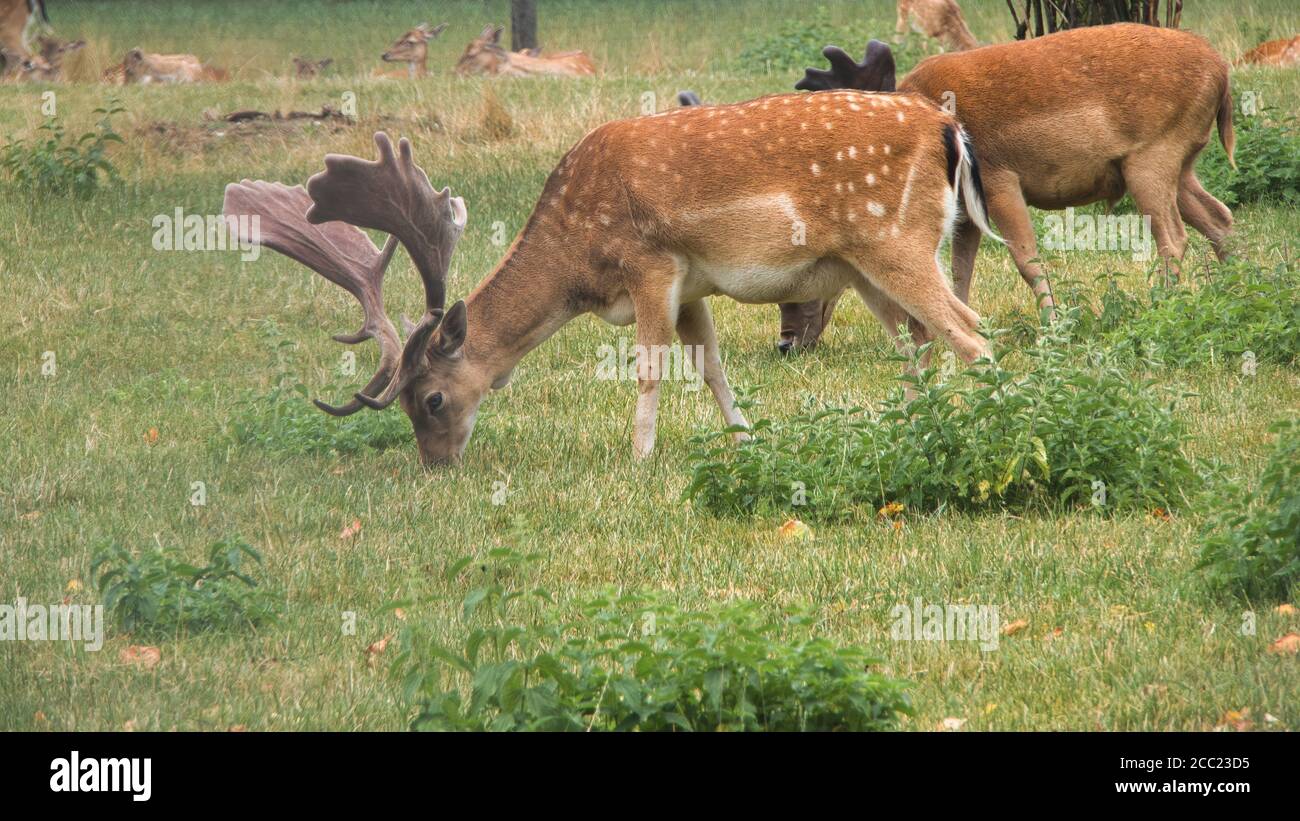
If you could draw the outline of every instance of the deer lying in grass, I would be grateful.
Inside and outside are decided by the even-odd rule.
[[[636,324],[638,392],[633,440],[636,455],[648,456],[654,445],[659,389],[675,331],[688,346],[728,425],[746,425],[725,378],[706,296],[722,294],[742,302],[765,303],[827,297],[852,285],[892,335],[907,324],[917,345],[938,334],[968,363],[986,353],[976,314],[954,296],[937,264],[937,251],[956,216],[959,198],[976,224],[984,225],[976,159],[956,120],[919,96],[843,92],[771,96],[741,104],[683,108],[597,127],[569,151],[552,172],[527,223],[497,267],[464,299],[444,312],[446,267],[467,219],[464,204],[447,190],[435,192],[403,139],[396,155],[386,134],[375,134],[379,162],[331,154],[305,189],[258,181],[232,184],[226,188],[224,214],[258,216],[262,243],[295,259],[352,293],[362,305],[366,321],[358,333],[334,337],[347,344],[377,338],[381,349],[381,366],[365,388],[343,407],[317,406],[338,416],[399,401],[413,424],[423,463],[457,462],[471,434],[479,405],[489,390],[504,387],[521,358],[576,316],[591,312],[616,325]],[[397,238],[406,248],[424,282],[426,312],[402,346],[382,304],[382,277]],[[391,235],[381,252],[359,229],[383,230]]]
[[[145,52],[138,47],[127,52],[122,62],[105,70],[101,76],[102,81],[114,84],[172,84],[206,82],[222,82],[228,79],[228,73],[223,69],[205,65],[196,56],[188,54],[157,54]]]
[[[1300,35],[1292,38],[1283,38],[1265,42],[1244,54],[1233,63],[1238,66],[1252,64],[1282,67],[1288,67],[1300,65]]]
[[[936,40],[950,51],[961,51],[977,48],[979,44],[971,33],[955,0],[897,0],[896,41],[900,41],[910,22],[912,29]]]
[[[292,61],[295,71],[295,76],[299,79],[312,79],[320,75],[327,67],[333,63],[333,58],[326,58],[318,60],[313,60],[297,56],[293,56]]]
[[[487,26],[466,48],[456,65],[455,71],[462,76],[477,74],[488,75],[523,76],[553,75],[562,76],[590,76],[596,74],[596,66],[589,56],[580,51],[545,54],[535,50],[511,52],[500,46],[499,41],[504,28],[500,26]]]
[[[1052,291],[1035,259],[1039,251],[1027,206],[1053,210],[1102,201],[1112,204],[1129,192],[1142,215],[1149,215],[1158,253],[1174,268],[1185,252],[1187,237],[1183,221],[1207,237],[1220,260],[1233,222],[1230,210],[1202,187],[1193,169],[1215,126],[1231,163],[1235,144],[1228,65],[1200,36],[1134,23],[1069,30],[1030,40],[935,56],[922,61],[898,85],[899,90],[954,104],[957,115],[979,150],[989,215],[1007,242],[1016,266],[1050,319],[1053,315]],[[835,46],[824,49],[832,70],[809,70],[795,88],[815,91],[833,88],[893,88],[893,59],[887,46],[874,40],[860,65]],[[782,305],[781,351],[814,345],[831,312],[826,305]],[[965,221],[957,227],[952,244],[952,278],[957,297],[968,303],[981,231]]]
[[[448,24],[443,23],[431,28],[428,23],[421,23],[398,38],[390,48],[381,55],[381,59],[386,62],[407,63],[406,78],[411,79],[428,76],[427,59],[428,43],[444,31]],[[398,74],[377,72],[379,76],[399,77]]]

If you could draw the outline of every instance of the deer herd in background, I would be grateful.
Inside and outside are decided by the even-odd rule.
[[[501,261],[466,298],[446,307],[447,267],[468,219],[464,201],[432,185],[408,144],[377,133],[378,161],[331,154],[305,187],[247,180],[227,186],[223,212],[242,228],[258,217],[261,244],[287,255],[353,294],[364,310],[361,330],[334,338],[349,345],[375,338],[382,354],[375,377],[342,406],[316,402],[328,414],[345,415],[398,402],[413,424],[422,463],[458,462],[486,394],[507,385],[519,361],[573,318],[590,312],[615,325],[636,324],[638,397],[632,435],[635,454],[646,457],[654,446],[659,392],[674,335],[696,351],[694,361],[739,440],[746,424],[727,383],[706,297],[722,294],[742,303],[781,305],[781,350],[815,345],[843,291],[854,289],[904,353],[939,337],[966,363],[988,353],[970,302],[975,259],[984,234],[1004,243],[1049,322],[1055,305],[1042,271],[1029,207],[1059,209],[1132,196],[1166,265],[1176,268],[1187,246],[1186,224],[1206,236],[1222,260],[1233,214],[1199,183],[1194,161],[1215,131],[1233,163],[1234,135],[1228,63],[1200,37],[1180,30],[1130,23],[1072,29],[1027,40],[979,47],[954,0],[898,0],[897,35],[910,26],[942,43],[947,52],[923,60],[898,82],[890,47],[873,39],[860,63],[833,45],[823,50],[830,69],[809,69],[791,93],[726,105],[703,105],[691,91],[679,95],[680,108],[596,127],[567,152],[549,175],[533,212]],[[487,26],[453,66],[459,75],[594,75],[597,67],[584,52],[509,51],[500,45],[501,27]],[[38,38],[39,54],[27,50],[28,35],[44,11],[42,0],[0,0],[0,32],[8,76],[55,79],[64,54],[85,45]],[[183,83],[226,79],[226,73],[190,55],[159,55],[133,48],[105,78],[120,83]],[[402,340],[383,307],[384,271],[400,243],[425,285],[425,310]],[[447,27],[422,24],[403,34],[380,58],[408,80],[428,76],[428,44]],[[1300,60],[1300,38],[1265,43],[1237,61],[1286,66]],[[332,61],[297,58],[293,75],[314,78]],[[951,287],[941,267],[940,247],[951,236]],[[361,229],[389,234],[381,250]]]
[[[64,41],[47,34],[31,37],[37,28],[50,26],[43,0],[0,0],[0,56],[3,79],[13,81],[59,82],[63,77],[64,56],[85,46],[85,40]],[[487,26],[468,44],[453,69],[457,75],[522,76],[592,76],[598,72],[594,61],[582,51],[548,52],[536,48],[510,52],[500,44],[502,26]],[[227,70],[206,64],[193,54],[157,54],[133,47],[118,63],[101,72],[101,81],[113,85],[218,82],[230,79]],[[448,27],[446,23],[431,27],[428,23],[422,23],[401,36],[380,58],[385,62],[406,64],[406,71],[386,72],[376,68],[372,76],[414,79],[428,76],[427,57],[428,44]],[[299,79],[315,78],[334,62],[332,58],[314,59],[296,56],[292,57],[293,75]]]

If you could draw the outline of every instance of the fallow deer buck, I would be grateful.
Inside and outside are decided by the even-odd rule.
[[[510,52],[498,43],[505,27],[488,25],[468,46],[456,64],[455,72],[463,76],[478,74],[522,77],[547,75],[568,76],[590,76],[596,74],[596,65],[582,50],[547,54],[534,50]]]
[[[977,48],[979,44],[971,33],[955,0],[897,0],[896,40],[900,40],[910,24],[914,30],[938,41],[950,51],[961,51]]]
[[[406,75],[409,80],[428,76],[427,62],[428,43],[444,31],[448,24],[443,23],[431,28],[427,22],[418,25],[401,36],[380,58],[385,62],[407,63]],[[382,76],[397,76],[390,74],[385,74]]]
[[[589,311],[616,325],[636,324],[638,392],[633,438],[635,453],[646,457],[654,445],[659,389],[675,331],[688,346],[728,425],[746,426],[725,377],[706,297],[719,294],[752,304],[828,297],[851,284],[893,335],[906,324],[919,345],[938,333],[968,363],[987,352],[976,314],[954,296],[938,266],[937,251],[956,216],[959,198],[976,224],[985,225],[975,156],[955,119],[921,97],[844,92],[771,96],[740,104],[682,108],[599,126],[572,148],[553,170],[528,221],[498,266],[463,300],[444,311],[444,280],[450,256],[466,222],[465,206],[446,189],[436,193],[403,139],[396,154],[386,134],[376,134],[378,162],[331,154],[305,188],[246,181],[226,187],[226,217],[257,216],[262,243],[302,263],[352,293],[363,307],[365,322],[356,334],[334,337],[347,344],[375,338],[382,349],[379,370],[345,407],[317,406],[340,415],[399,402],[413,424],[423,463],[445,463],[460,459],[484,395],[507,384],[518,361],[572,319]],[[407,249],[425,285],[425,313],[402,345],[382,306],[382,275],[395,247],[394,237]],[[380,252],[359,229],[381,230],[391,235]]]
[[[1027,206],[1053,210],[1103,201],[1113,205],[1128,191],[1141,214],[1148,215],[1159,255],[1175,269],[1187,243],[1184,221],[1208,238],[1218,259],[1224,259],[1233,216],[1227,207],[1204,189],[1194,172],[1195,161],[1215,128],[1233,167],[1234,138],[1228,65],[1204,39],[1186,32],[1137,24],[1117,24],[1068,30],[1029,40],[934,56],[920,62],[897,89],[951,105],[979,151],[990,218],[1006,239],[1016,266],[1050,320],[1054,316],[1051,289],[1037,261],[1037,243]],[[885,44],[873,41],[862,64],[832,45],[823,52],[833,67],[828,71],[809,69],[796,88],[814,91],[835,88],[894,88],[893,58]],[[831,312],[825,305],[782,305],[781,350],[814,345]],[[952,278],[957,297],[968,303],[981,231],[965,221],[957,227],[952,243]]]

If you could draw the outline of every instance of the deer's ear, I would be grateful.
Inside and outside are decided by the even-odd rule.
[[[467,311],[465,303],[461,300],[456,302],[445,314],[438,328],[438,332],[431,350],[444,356],[449,356],[457,352],[463,344],[467,333]]]
[[[491,35],[491,41],[494,43],[499,43],[500,38],[504,30],[504,26],[496,26]]]

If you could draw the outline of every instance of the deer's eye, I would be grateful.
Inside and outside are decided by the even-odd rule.
[[[426,397],[425,401],[426,407],[429,413],[434,413],[438,411],[443,404],[444,400],[444,395],[440,392],[436,392]]]

